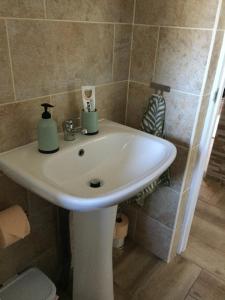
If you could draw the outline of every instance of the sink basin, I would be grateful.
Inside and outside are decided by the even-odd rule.
[[[4,173],[23,186],[56,205],[72,211],[73,222],[71,226],[73,239],[73,253],[74,269],[73,300],[113,300],[112,247],[114,228],[118,203],[134,195],[162,174],[172,163],[176,155],[176,149],[174,145],[164,140],[145,133],[107,120],[100,121],[99,135],[91,136],[85,136],[79,135],[75,141],[71,142],[60,141],[60,151],[54,154],[47,155],[38,153],[36,142],[26,145],[4,153],[0,154],[0,168]]]
[[[131,128],[109,121],[103,120],[100,124],[99,134],[94,136],[84,136],[80,135],[74,142],[65,142],[61,140],[59,152],[49,155],[40,154],[37,150],[37,146],[36,142],[15,149],[0,155],[0,169],[6,174],[17,182],[55,204],[62,207],[70,210],[87,211],[114,205],[134,195],[144,187],[162,174],[170,165],[173,161],[176,155],[176,149],[174,145],[164,140]],[[101,187],[97,188],[90,187],[90,181],[93,179],[99,179]]]

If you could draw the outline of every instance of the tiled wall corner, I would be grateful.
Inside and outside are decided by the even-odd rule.
[[[136,3],[133,39],[132,43],[131,64],[127,112],[127,125],[140,129],[141,119],[146,108],[148,100],[152,93],[149,87],[151,80],[163,84],[171,86],[171,93],[165,93],[166,105],[166,138],[177,145],[178,154],[174,163],[170,168],[172,180],[170,188],[161,188],[151,196],[148,203],[144,209],[139,209],[137,215],[137,224],[134,238],[148,249],[154,249],[154,253],[165,260],[169,260],[170,250],[172,246],[174,234],[177,225],[175,221],[184,189],[188,190],[198,155],[198,142],[199,132],[195,139],[195,144],[193,144],[193,133],[199,107],[201,91],[206,70],[215,19],[219,1],[211,1],[202,0],[197,2],[193,0],[187,1],[171,1],[137,0]],[[157,248],[158,243],[150,233],[148,237],[138,237],[138,228],[144,230],[147,236],[147,228],[144,224],[154,222],[155,229],[158,225],[160,232],[164,232],[166,241],[170,238],[169,243],[162,243],[164,247],[163,251]],[[222,34],[218,33],[210,68],[211,80],[208,78],[208,85],[213,78],[221,41]],[[204,101],[205,107],[201,110],[205,115],[207,99],[205,94]],[[163,231],[162,228],[171,230],[173,234]],[[199,120],[198,125],[202,126],[203,120]],[[164,235],[159,234],[160,238]]]

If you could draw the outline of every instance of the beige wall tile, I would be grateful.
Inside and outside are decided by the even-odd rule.
[[[173,26],[203,28],[212,28],[214,24],[217,10],[218,0],[187,0],[189,1],[181,0],[169,0],[171,1],[163,0],[137,0],[136,8],[136,12],[135,23],[166,26]]]
[[[122,80],[127,80],[128,78],[129,72],[130,58],[131,46],[131,42],[132,26],[130,25],[115,25],[115,37],[114,54],[113,75],[113,80],[119,81]]]
[[[155,81],[168,85],[175,89],[190,93],[199,94],[202,86],[204,74],[208,56],[211,37],[211,31],[182,29],[174,28],[161,28],[160,31],[159,45],[157,59]]]
[[[148,100],[150,96],[152,91],[148,86],[133,82],[129,82],[129,99],[128,104],[127,121],[127,125],[135,128],[140,129],[140,126],[143,115],[148,103]]]
[[[132,53],[131,73],[130,76],[131,80],[143,82],[148,83],[152,80],[154,73],[155,59],[156,55],[156,51],[158,39],[158,31],[159,31],[158,27],[157,27],[134,26]]]
[[[6,29],[5,24],[3,20],[0,20],[0,71],[1,69],[0,76],[0,104],[3,103],[13,101],[14,98],[12,81],[11,74],[9,56],[7,40],[6,33]]]
[[[6,151],[13,148],[26,144],[36,139],[36,132],[37,124],[41,116],[43,109],[41,106],[41,103],[48,102],[51,100],[47,97],[38,99],[24,102],[19,102],[13,103],[6,105],[0,105],[0,152]]]
[[[142,210],[143,213],[146,214],[156,220],[172,229],[173,229],[176,215],[177,208],[179,200],[179,195],[180,194],[168,187],[166,187],[160,186],[157,191],[151,194],[146,201],[146,203]]]
[[[135,241],[154,254],[164,260],[168,259],[170,244],[172,236],[172,230],[166,226],[157,221],[140,211],[138,211],[137,224],[135,234]]]
[[[10,20],[8,23],[14,73],[16,93],[17,99],[22,99],[36,97],[71,90],[78,88],[83,84],[96,84],[111,81],[112,77],[113,31],[113,25],[99,24],[82,24],[65,22],[31,21],[16,21]]]
[[[166,137],[171,141],[177,144],[185,146],[189,146],[193,129],[196,113],[198,107],[199,97],[177,92],[172,90],[170,93],[165,93],[166,105],[166,114],[165,127]]]
[[[13,17],[34,18],[43,18],[44,16],[44,4],[43,0],[21,0],[17,1],[13,0],[1,0],[0,3],[0,16],[5,17]]]
[[[108,119],[116,122],[123,123],[124,123],[125,119],[126,104],[127,96],[127,82],[123,81],[125,82],[116,83],[104,86],[98,87],[97,86],[96,93],[96,101],[97,109],[98,107],[100,113],[100,117]]]
[[[47,14],[48,18],[59,19],[68,19],[80,21],[85,21],[108,22],[118,22],[131,23],[133,15],[133,0],[129,0],[125,1],[121,0],[73,0],[75,1],[67,0],[58,1],[56,0],[47,0]]]
[[[221,29],[225,29],[225,1],[223,0],[222,1],[222,5],[220,17],[218,28]]]
[[[26,190],[7,177],[7,176],[4,175],[0,177],[0,210],[2,210],[6,209],[11,206],[16,204],[21,206],[23,209],[27,211],[28,207],[27,202],[27,194]]]

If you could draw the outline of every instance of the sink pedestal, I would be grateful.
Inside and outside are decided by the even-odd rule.
[[[117,210],[117,206],[112,206],[114,207],[104,208],[99,210],[87,212],[72,212],[73,216],[73,239],[74,243],[73,252],[74,277],[73,286],[73,300],[114,300],[113,287],[112,251],[113,235]]]

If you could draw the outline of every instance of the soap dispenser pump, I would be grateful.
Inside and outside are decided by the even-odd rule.
[[[56,153],[59,149],[59,142],[56,122],[51,118],[51,115],[47,108],[49,108],[55,107],[50,104],[46,103],[44,103],[40,106],[44,107],[44,111],[42,115],[42,119],[39,121],[38,126],[38,144],[39,152],[46,154]]]

